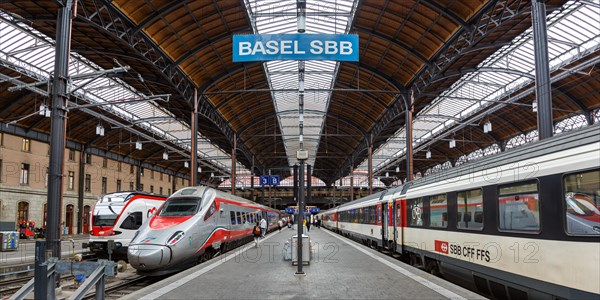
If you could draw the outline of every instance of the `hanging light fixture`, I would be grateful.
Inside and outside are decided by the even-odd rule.
[[[201,165],[200,167],[199,165],[197,170],[199,174],[200,172],[201,174],[202,170]]]
[[[452,138],[449,142],[449,148],[451,149],[456,147],[456,142],[453,136]]]
[[[214,173],[212,171],[210,177],[214,177]]]
[[[51,112],[50,108],[45,105],[46,104],[42,104],[40,105],[40,109],[38,113],[38,114],[46,117],[50,117],[51,116]]]
[[[168,160],[168,153],[167,149],[165,149],[162,156],[163,160]]]
[[[533,100],[532,107],[532,111],[535,113],[537,113],[538,108],[538,104],[536,100],[534,102]]]
[[[100,136],[104,136],[104,128],[100,122],[99,123],[96,127],[96,134]]]
[[[136,151],[137,150],[142,150],[142,144],[140,140],[139,141],[139,137],[135,144]]]
[[[188,161],[184,161],[184,167],[187,168],[189,167],[189,165]]]
[[[484,123],[483,128],[484,133],[487,133],[492,131],[492,124],[489,120]]]
[[[389,172],[386,172],[385,175],[386,178],[390,177],[389,176]]]
[[[396,166],[395,171],[397,173],[399,173],[399,166]]]
[[[430,159],[431,157],[431,151],[429,150],[428,149],[425,155],[426,159]]]

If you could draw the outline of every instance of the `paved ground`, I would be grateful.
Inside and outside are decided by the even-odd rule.
[[[298,266],[292,266],[290,261],[284,261],[282,253],[284,242],[295,234],[295,230],[285,228],[280,232],[274,232],[261,241],[259,248],[247,246],[204,264],[194,267],[130,295],[127,299],[366,299],[483,299],[482,297],[431,275],[408,266],[394,259],[325,230],[312,228],[309,234],[313,245],[313,255],[309,266],[302,266],[306,276],[295,275]]]

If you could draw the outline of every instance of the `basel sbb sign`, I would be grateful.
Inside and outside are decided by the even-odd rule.
[[[263,61],[282,60],[323,60],[346,61],[358,61],[358,50],[359,46],[358,35],[354,34],[262,34],[258,35],[233,35],[233,62]]]

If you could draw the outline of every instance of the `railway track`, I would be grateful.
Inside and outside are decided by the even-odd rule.
[[[119,299],[141,289],[159,281],[169,276],[162,276],[154,277],[138,275],[134,275],[129,277],[115,280],[111,282],[106,284],[105,289],[105,295],[104,299]],[[95,299],[96,292],[94,291],[85,295],[83,299]]]

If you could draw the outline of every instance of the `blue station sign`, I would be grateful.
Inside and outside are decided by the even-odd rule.
[[[359,43],[358,35],[354,34],[260,34],[256,35],[233,35],[233,62],[263,61],[282,60],[322,60],[345,61],[358,61]]]
[[[260,185],[263,186],[278,186],[280,182],[280,176],[278,175],[261,175],[260,178]]]

